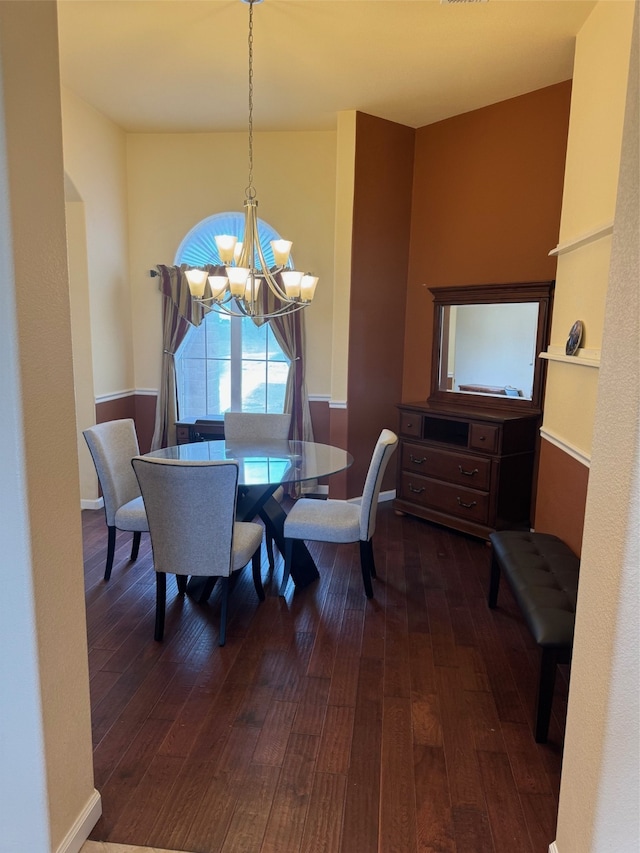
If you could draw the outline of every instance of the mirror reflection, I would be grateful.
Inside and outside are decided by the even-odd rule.
[[[442,312],[438,390],[467,394],[479,394],[494,397],[517,397],[524,400],[531,400],[533,395],[535,368],[537,355],[536,348],[539,314],[539,302],[443,305],[439,308]]]

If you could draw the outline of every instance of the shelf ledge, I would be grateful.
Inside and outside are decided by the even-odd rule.
[[[539,357],[550,361],[561,362],[576,365],[583,367],[599,368],[601,351],[595,349],[579,348],[575,356],[570,356],[566,355],[564,348],[559,346],[550,346],[547,351],[539,354]]]
[[[612,234],[613,230],[613,221],[583,234],[577,237],[559,244],[553,249],[549,251],[548,256],[556,256],[564,254],[579,248]]]

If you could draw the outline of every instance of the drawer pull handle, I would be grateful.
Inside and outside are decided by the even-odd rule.
[[[409,483],[408,486],[409,491],[415,494],[420,494],[425,491],[426,487],[422,487],[418,488],[413,487],[411,483]]]
[[[463,469],[462,465],[459,465],[458,467],[461,474],[465,476],[473,476],[478,473],[478,469],[477,468],[472,470],[473,471],[467,471]]]
[[[458,498],[457,496],[457,501],[458,503],[461,507],[471,509],[477,505],[477,501],[473,501],[469,503],[464,503],[459,496]]]
[[[414,457],[410,452],[409,457],[411,462],[415,464],[423,464],[426,460],[427,462],[427,457],[418,458]]]

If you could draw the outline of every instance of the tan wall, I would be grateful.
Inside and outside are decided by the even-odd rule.
[[[92,751],[77,454],[66,234],[57,38],[56,3],[0,2],[0,171],[3,190],[0,208],[2,284],[0,388],[3,404],[0,426],[2,445],[0,501],[3,508],[2,557],[5,579],[0,618],[0,642],[3,654],[0,712],[3,750],[0,774],[0,848],[15,851],[78,849],[77,832],[84,839],[99,816],[99,798],[93,787]]]
[[[80,484],[81,505],[85,508],[93,508],[98,497],[98,484],[94,466],[83,436],[83,430],[95,424],[96,419],[91,338],[91,319],[89,297],[85,208],[67,177],[65,194],[66,198],[67,246],[68,254],[69,278],[76,415],[76,423]]]
[[[633,9],[633,2],[599,2],[578,35],[577,42],[559,246],[558,262],[542,432],[544,442],[550,442],[568,457],[561,466],[568,476],[559,479],[557,462],[549,464],[556,454],[549,450],[543,453],[538,482],[535,529],[553,533],[579,547],[581,538],[576,536],[575,512],[585,501],[599,378],[598,367],[601,349],[612,237],[603,226],[612,225],[617,191]],[[580,318],[586,328],[578,357],[571,359],[564,355],[565,343],[572,324]],[[550,507],[567,507],[564,512],[554,514]],[[595,234],[595,239],[580,243],[591,234]]]
[[[86,224],[86,251],[91,319],[91,346],[93,357],[94,390],[97,397],[134,390],[133,333],[128,261],[126,162],[126,137],[123,131],[68,90],[62,89],[62,109],[65,170],[84,205]]]
[[[136,385],[137,389],[158,389],[161,351],[161,301],[156,279],[149,278],[148,271],[160,263],[172,264],[180,242],[192,227],[212,213],[243,210],[244,190],[247,183],[247,141],[245,133],[214,134],[132,134],[127,137],[129,181],[128,187],[131,260],[129,270],[132,292]],[[315,301],[305,312],[308,343],[307,381],[310,393],[327,394],[331,392],[331,363],[327,355],[331,350],[332,323],[336,149],[335,132],[254,133],[254,181],[259,202],[258,215],[293,243],[292,253],[296,263],[320,276]]]
[[[421,128],[417,132],[404,360],[403,401],[426,400],[430,391],[433,303],[428,287],[551,280],[555,277],[556,260],[547,256],[558,240],[571,85],[569,81]]]
[[[95,508],[99,492],[95,469],[81,431],[96,422],[96,398],[117,394],[130,395],[133,390],[133,357],[131,311],[131,295],[128,277],[128,260],[125,133],[68,90],[62,90],[62,112],[66,189],[69,218],[67,233],[69,255],[77,415],[77,435],[82,507]]]

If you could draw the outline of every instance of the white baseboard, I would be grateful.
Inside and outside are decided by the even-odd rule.
[[[555,841],[550,844],[549,849],[549,853],[559,853],[557,846]]]
[[[102,509],[104,505],[104,502],[102,497],[95,499],[81,499],[81,510],[91,510]]]
[[[102,812],[101,797],[98,791],[94,789],[93,793],[90,797],[84,808],[67,834],[57,849],[55,853],[78,853],[87,839],[91,831],[101,816]]]

